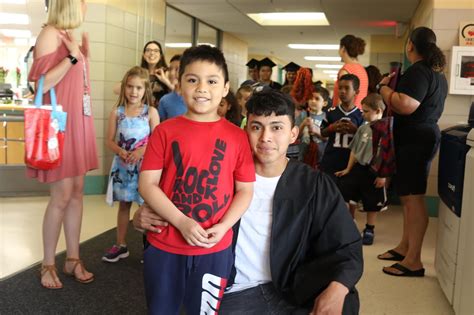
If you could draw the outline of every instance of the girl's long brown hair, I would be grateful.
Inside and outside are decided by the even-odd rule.
[[[154,106],[152,95],[151,85],[149,79],[149,74],[148,70],[143,68],[139,66],[135,66],[130,69],[127,72],[124,76],[121,83],[121,88],[119,98],[116,104],[117,107],[121,105],[126,105],[127,101],[125,94],[125,90],[128,79],[135,76],[143,80],[145,88],[145,92],[142,100],[142,104],[146,104],[150,106]]]

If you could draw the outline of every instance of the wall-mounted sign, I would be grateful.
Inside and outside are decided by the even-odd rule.
[[[462,46],[474,46],[474,22],[460,22],[459,37],[459,45]]]

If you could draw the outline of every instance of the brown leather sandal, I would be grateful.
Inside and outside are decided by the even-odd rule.
[[[41,282],[41,284],[44,288],[49,289],[62,289],[63,287],[62,283],[61,283],[57,274],[57,270],[55,266],[56,265],[42,265],[40,269],[40,281],[41,281],[43,276],[47,273],[49,273],[54,282],[54,286],[48,286],[44,284]]]
[[[83,274],[85,270],[82,260],[81,260],[77,258],[73,258],[67,257],[66,260],[63,270],[63,272],[65,275],[73,277],[76,281],[85,284],[89,283],[93,281],[94,281],[94,275],[87,279],[81,279],[76,276],[75,271],[78,266],[82,269]],[[66,271],[66,266],[67,262],[75,262],[71,272]]]

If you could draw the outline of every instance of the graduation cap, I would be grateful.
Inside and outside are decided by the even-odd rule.
[[[283,69],[288,72],[295,72],[297,71],[302,67],[297,64],[293,62],[291,62],[289,63],[282,68]]]
[[[259,61],[253,58],[247,62],[246,66],[251,69],[256,68],[258,67]]]
[[[258,62],[258,65],[260,69],[263,66],[267,66],[271,68],[277,65],[272,61],[272,60],[267,57],[263,59]]]

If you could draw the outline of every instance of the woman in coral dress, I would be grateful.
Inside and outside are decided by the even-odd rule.
[[[49,104],[49,90],[54,86],[58,102],[68,114],[62,160],[61,165],[57,168],[48,171],[27,168],[27,175],[50,185],[50,199],[43,219],[43,240],[44,254],[41,272],[41,285],[49,289],[61,289],[62,285],[55,267],[55,252],[62,225],[63,226],[66,240],[67,258],[62,272],[82,283],[88,283],[94,281],[94,275],[86,270],[79,254],[79,246],[83,207],[83,195],[84,175],[90,170],[98,168],[94,126],[91,114],[88,54],[88,35],[83,33],[81,46],[78,45],[71,31],[81,25],[86,9],[85,0],[49,0],[48,20],[39,35],[35,47],[33,64],[29,77],[29,81],[37,81],[44,74],[44,103]]]

